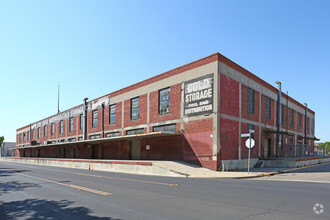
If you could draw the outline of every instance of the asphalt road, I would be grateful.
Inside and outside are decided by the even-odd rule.
[[[0,219],[153,219],[281,219],[330,219],[330,164],[306,169],[287,174],[264,178],[250,179],[203,179],[162,177],[122,174],[116,173],[85,170],[0,162]]]

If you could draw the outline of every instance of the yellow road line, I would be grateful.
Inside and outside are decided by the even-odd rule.
[[[106,192],[89,188],[81,186],[71,184],[67,184],[58,182],[55,181],[42,178],[29,175],[20,173],[16,173],[19,175],[20,175],[32,178],[39,180],[56,184],[68,187],[93,193],[106,196],[107,195],[113,195],[110,193]]]
[[[104,178],[120,180],[128,181],[132,182],[136,182],[145,183],[161,185],[172,186],[177,186],[180,184],[165,183],[159,182],[147,181],[141,180],[131,179],[116,177],[103,176],[90,174],[85,174],[76,172],[64,171],[55,170],[51,169],[37,167],[25,166],[27,167],[40,169],[53,171],[67,173],[79,175],[94,177],[100,178]]]

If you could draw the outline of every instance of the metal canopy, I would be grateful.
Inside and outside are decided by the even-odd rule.
[[[295,134],[290,132],[285,131],[281,131],[279,132],[274,130],[264,129],[263,132],[267,134],[278,134],[290,136],[295,136]]]
[[[77,144],[97,144],[107,142],[124,140],[128,140],[146,138],[160,137],[167,136],[175,136],[182,135],[182,133],[178,132],[159,131],[157,132],[153,132],[141,134],[127,135],[123,136],[111,137],[102,138],[90,140],[75,141],[69,142],[58,142],[54,144],[40,145],[25,147],[11,148],[16,150],[25,149],[38,148],[56,146],[72,145]]]

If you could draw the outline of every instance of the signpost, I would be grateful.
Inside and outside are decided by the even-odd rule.
[[[249,133],[245,134],[241,134],[241,137],[248,137],[248,138],[245,143],[246,147],[249,149],[248,158],[248,173],[249,175],[250,167],[250,154],[251,148],[253,148],[255,144],[255,141],[251,138],[251,134],[254,133],[254,130],[251,130],[250,128]]]

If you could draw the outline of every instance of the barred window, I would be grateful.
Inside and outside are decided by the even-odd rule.
[[[74,118],[72,117],[70,117],[69,122],[70,126],[69,124],[69,131],[72,132],[74,131]]]
[[[162,114],[170,112],[170,88],[166,88],[166,89],[159,90],[159,114]]]
[[[98,110],[93,110],[92,115],[92,127],[94,128],[98,126]]]
[[[55,130],[55,124],[53,122],[51,125],[51,134],[53,137]]]
[[[290,127],[293,127],[294,121],[294,113],[293,109],[290,109]]]
[[[298,115],[298,125],[301,130],[302,127],[302,115],[300,112]]]
[[[271,99],[268,97],[266,97],[265,104],[265,117],[269,119],[271,119]]]
[[[137,119],[139,119],[139,97],[137,97],[132,99],[131,100],[131,118],[132,120]]]
[[[83,130],[83,124],[84,120],[83,122],[84,118],[83,120],[83,114],[80,114],[79,118],[80,116],[80,130]]]
[[[44,128],[44,137],[47,137],[47,125],[45,125]]]
[[[154,132],[163,131],[168,131],[175,132],[176,130],[176,124],[170,124],[168,125],[154,126],[153,129]]]
[[[110,108],[109,112],[110,110],[110,124],[116,124],[116,104],[112,104],[114,105],[110,105],[109,110]]]
[[[63,120],[61,120],[60,123],[60,134],[63,134]]]
[[[254,90],[250,88],[247,88],[247,109],[248,113],[250,113],[254,114]]]
[[[138,129],[128,130],[126,131],[126,135],[142,134],[144,133],[144,129],[142,128],[143,129]]]

